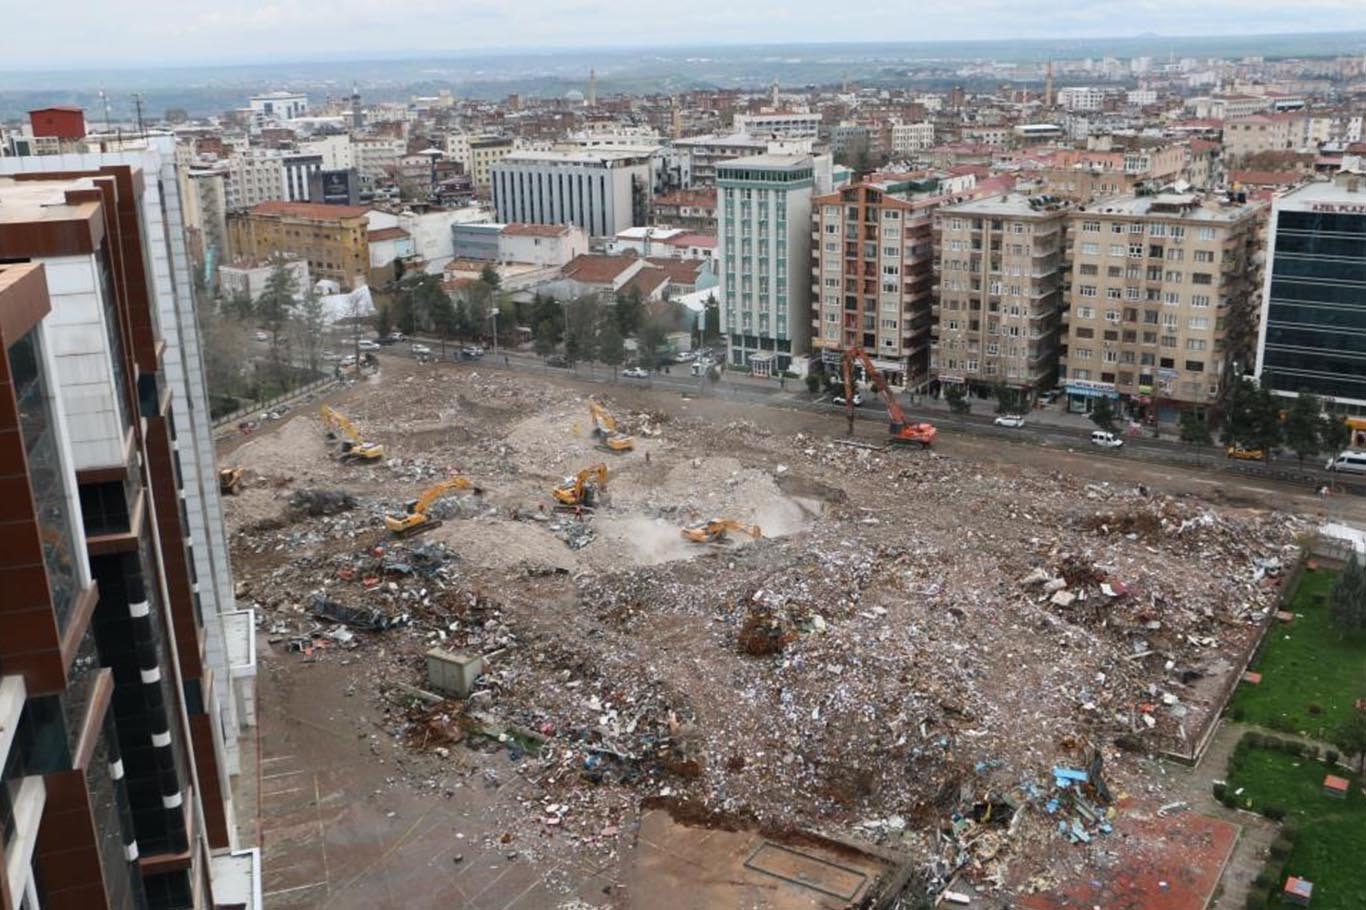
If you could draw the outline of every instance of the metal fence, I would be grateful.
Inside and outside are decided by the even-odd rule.
[[[218,418],[213,421],[213,428],[217,429],[234,424],[246,417],[259,412],[269,411],[281,405],[290,404],[299,399],[315,393],[320,393],[338,385],[339,381],[334,378],[324,378],[297,388],[268,400],[255,402],[249,406],[241,408],[227,415]]]

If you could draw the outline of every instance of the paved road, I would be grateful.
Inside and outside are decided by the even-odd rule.
[[[1329,485],[1345,494],[1366,494],[1366,482],[1322,470],[1319,458],[1302,467],[1293,459],[1275,459],[1268,463],[1229,460],[1213,448],[1200,451],[1175,439],[1131,436],[1120,449],[1093,448],[1088,439],[1093,428],[1086,419],[1053,408],[1030,413],[1025,428],[1004,428],[993,425],[994,414],[952,415],[944,402],[921,398],[914,404],[902,404],[908,419],[932,421],[943,432],[972,434],[1002,441],[1024,442],[1065,449],[1085,448],[1098,457],[1200,467],[1215,475],[1208,484],[1221,487],[1235,481],[1245,487],[1265,481],[1277,481],[1313,490]],[[600,365],[578,365],[571,369],[550,367],[538,356],[518,351],[500,351],[496,357],[490,351],[481,364],[626,387],[641,387],[839,416],[847,410],[830,402],[827,396],[811,399],[803,383],[791,380],[784,389],[778,382],[725,372],[717,383],[689,375],[688,365],[674,365],[670,374],[656,373],[648,379],[625,378]],[[888,414],[882,402],[871,402],[854,410],[858,420],[885,422]],[[381,354],[408,359],[407,344],[386,347]],[[424,341],[438,351],[440,343]],[[989,407],[989,402],[977,402],[979,407]]]

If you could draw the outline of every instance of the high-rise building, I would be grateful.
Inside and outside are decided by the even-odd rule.
[[[0,435],[0,462],[10,494],[4,498],[5,555],[0,560],[0,755],[5,871],[0,877],[6,907],[175,908],[241,902],[243,893],[214,890],[243,864],[260,870],[251,853],[238,850],[230,778],[238,769],[238,728],[254,716],[252,614],[236,610],[223,530],[170,139],[93,155],[4,159],[0,178],[0,261],[9,262],[0,278],[0,411],[19,432]]]
[[[928,377],[934,270],[933,215],[937,208],[952,199],[939,193],[939,180],[932,179],[924,184],[865,184],[847,187],[813,200],[811,349],[828,368],[837,370],[846,349],[862,347],[890,384],[898,387],[915,386]]]
[[[1052,385],[1057,372],[1062,308],[1063,251],[1068,205],[1048,196],[1029,197],[1012,193],[942,208],[937,216],[941,234],[939,315],[932,331],[931,372],[942,384],[962,383],[983,394],[1001,383],[1024,394],[1026,401]]]
[[[650,157],[639,152],[604,149],[586,149],[579,151],[521,151],[511,153],[492,165],[490,179],[498,221],[546,224],[573,224],[583,228],[592,236],[609,237],[626,228],[644,223],[652,186]]]
[[[490,186],[491,170],[495,163],[514,151],[516,146],[514,139],[502,137],[487,136],[469,139],[468,144],[468,158],[466,164],[466,172],[472,179],[476,188],[480,190],[488,190]]]
[[[807,353],[810,323],[810,288],[811,208],[815,182],[814,161],[809,155],[778,155],[752,156],[722,163],[717,166],[718,210],[718,247],[722,293],[721,330],[727,335],[730,364],[749,368],[755,375],[772,375],[789,369],[793,356]]]
[[[1175,422],[1181,409],[1204,408],[1219,400],[1235,359],[1246,361],[1260,275],[1254,256],[1260,243],[1260,206],[1188,194],[1128,196],[1100,201],[1072,214],[1069,235],[1072,263],[1066,346],[1061,374],[1072,410],[1089,411],[1097,396],[1119,400],[1121,412],[1136,419]]]
[[[1262,296],[1255,370],[1260,381],[1278,394],[1291,395],[1307,390],[1354,411],[1366,410],[1366,176],[1344,172],[1332,182],[1313,183],[1274,200],[1271,213],[1269,259]]]

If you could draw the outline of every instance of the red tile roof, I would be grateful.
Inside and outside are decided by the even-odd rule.
[[[507,223],[501,233],[506,236],[557,237],[568,235],[570,228],[565,225],[554,225],[527,223],[515,223]]]
[[[252,214],[260,215],[290,217],[326,221],[336,221],[364,216],[370,211],[365,207],[359,206],[330,205],[315,203],[291,202],[277,200],[261,202],[251,209]]]
[[[370,242],[380,242],[405,238],[410,236],[409,232],[400,227],[395,226],[369,231],[367,237]]]
[[[1235,170],[1231,172],[1230,179],[1232,183],[1259,186],[1291,186],[1299,184],[1303,178],[1298,173],[1263,170]]]
[[[653,267],[661,270],[667,274],[671,282],[684,285],[694,285],[700,273],[704,268],[706,264],[704,260],[696,259],[683,259],[655,258],[651,257],[646,260],[650,263],[646,271]]]
[[[664,269],[651,267],[644,267],[622,286],[621,291],[628,293],[632,290],[639,290],[642,297],[648,297],[670,280],[670,275]]]
[[[714,235],[694,232],[689,232],[665,239],[661,242],[674,247],[688,247],[693,246],[705,248],[715,248],[717,244],[717,239]]]
[[[639,261],[635,255],[621,255],[613,256],[607,255],[581,254],[570,261],[562,269],[561,274],[565,277],[587,284],[611,284],[625,271]]]

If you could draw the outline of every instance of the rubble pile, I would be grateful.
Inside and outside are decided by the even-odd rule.
[[[747,420],[718,423],[614,407],[639,450],[608,461],[610,502],[584,518],[552,510],[548,489],[566,473],[607,458],[593,448],[585,397],[529,378],[470,373],[457,393],[429,378],[410,378],[354,416],[386,449],[385,463],[341,468],[308,454],[253,469],[295,479],[298,516],[278,526],[242,526],[233,539],[239,573],[274,642],[326,660],[330,648],[365,654],[365,686],[424,688],[424,651],[435,645],[481,657],[485,668],[468,699],[407,702],[386,716],[397,739],[439,759],[498,754],[532,785],[505,818],[598,844],[618,829],[624,807],[652,800],[780,827],[856,831],[916,851],[936,882],[960,871],[990,882],[1003,880],[1009,864],[1105,836],[1113,806],[1104,794],[1144,787],[1135,753],[1184,748],[1198,736],[1274,606],[1281,567],[1293,562],[1300,521],[1277,513],[1230,509],[1137,487],[1087,483],[1061,473],[957,461],[928,452],[882,451],[772,430]],[[432,517],[468,519],[398,544],[383,531],[382,515],[433,481],[458,471],[479,481],[486,495],[444,497]],[[679,540],[679,525],[719,516],[762,525],[764,538],[711,547]],[[335,490],[354,500],[345,509],[312,501]],[[250,489],[227,509],[263,508]]]

